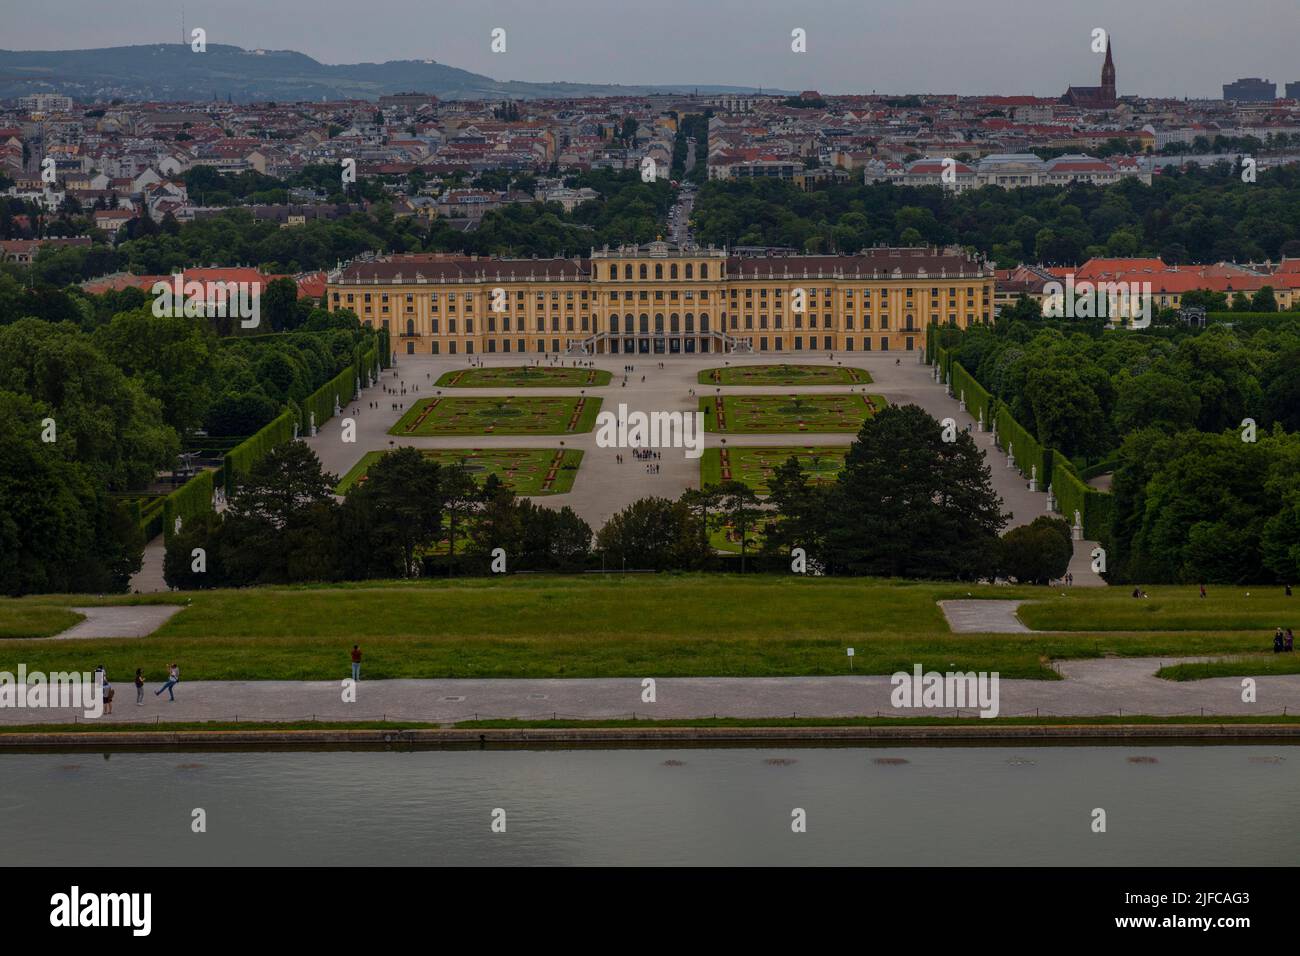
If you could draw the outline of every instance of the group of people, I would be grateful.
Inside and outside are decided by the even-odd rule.
[[[1274,653],[1293,652],[1294,648],[1294,636],[1291,628],[1283,629],[1278,626],[1273,639],[1273,647]]]
[[[111,714],[116,691],[107,679],[106,668],[102,663],[96,669],[95,678],[100,684],[105,714]],[[175,702],[174,689],[180,679],[179,664],[173,663],[168,666],[168,678],[154,694],[159,697],[165,690],[169,695],[169,701]],[[142,706],[144,702],[145,679],[142,668],[136,668],[134,682],[138,706]]]

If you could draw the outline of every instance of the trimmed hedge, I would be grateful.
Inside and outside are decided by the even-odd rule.
[[[211,470],[203,470],[163,499],[162,530],[165,537],[169,539],[174,534],[176,518],[180,518],[183,526],[192,518],[212,510],[212,501],[216,472]]]
[[[1113,495],[1089,487],[1074,472],[1068,460],[1057,451],[1052,451],[1054,465],[1052,471],[1053,490],[1061,513],[1073,526],[1075,510],[1081,514],[1084,539],[1091,541],[1107,541],[1110,537],[1113,514]]]
[[[314,412],[316,427],[320,427],[333,416],[336,396],[340,407],[353,399],[356,394],[356,371],[354,365],[350,365],[319,389],[303,400],[301,420],[304,428],[309,427]]]
[[[293,439],[293,429],[298,420],[295,409],[287,407],[278,417],[229,452],[224,458],[224,478],[227,494],[233,494],[239,480],[250,472],[253,466],[275,446]]]
[[[960,363],[954,361],[951,363],[953,395],[960,399],[964,392],[968,413],[978,420],[982,414],[982,419],[986,428],[991,427],[994,417],[996,402],[988,391],[981,385],[974,378]]]
[[[1046,449],[1022,426],[1013,418],[1008,407],[1004,404],[997,409],[996,418],[999,443],[1005,448],[1010,444],[1014,461],[1028,479],[1036,468],[1040,488],[1045,490],[1051,479],[1052,463],[1052,453]]]

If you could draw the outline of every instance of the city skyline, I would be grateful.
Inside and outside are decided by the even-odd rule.
[[[49,17],[6,26],[8,50],[62,50],[180,41],[183,29],[204,28],[208,43],[298,51],[328,64],[428,59],[502,80],[650,85],[689,84],[815,89],[823,93],[930,93],[1059,95],[1067,86],[1095,82],[1102,56],[1092,50],[1092,30],[1108,29],[1121,59],[1118,95],[1218,98],[1223,84],[1245,76],[1265,76],[1280,85],[1300,79],[1286,31],[1269,27],[1296,13],[1291,0],[1255,0],[1255,15],[1244,22],[1237,11],[1205,5],[1189,18],[1184,6],[1162,0],[1136,8],[1116,0],[1097,0],[1084,9],[1050,10],[1024,0],[991,0],[977,8],[952,11],[936,0],[887,0],[868,8],[829,2],[794,11],[769,0],[743,4],[726,0],[704,9],[669,0],[646,11],[575,0],[545,10],[508,0],[488,0],[471,10],[442,10],[406,0],[376,0],[366,5],[366,22],[408,24],[409,29],[375,31],[303,30],[304,22],[345,24],[356,6],[349,0],[290,1],[271,8],[246,0],[201,3],[151,0],[105,17],[91,0],[52,0]],[[492,52],[491,35],[495,28],[505,29],[505,52]],[[794,29],[806,31],[806,53],[791,52]]]

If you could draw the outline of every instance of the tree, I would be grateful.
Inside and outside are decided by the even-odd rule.
[[[613,566],[644,570],[669,570],[690,567],[697,553],[699,534],[697,519],[685,503],[657,497],[647,497],[636,501],[611,517],[597,534],[597,548]]]
[[[297,286],[293,279],[281,277],[267,283],[261,294],[261,311],[269,326],[269,331],[278,332],[292,330],[298,326],[297,304],[298,300]]]
[[[1002,575],[1022,584],[1046,584],[1065,575],[1074,549],[1068,522],[1061,518],[1040,516],[1028,525],[1019,526],[1008,531],[1001,539],[999,566]]]
[[[447,527],[449,546],[449,554],[454,563],[458,534],[466,525],[474,513],[481,497],[478,487],[469,473],[462,465],[457,464],[447,467],[442,478],[443,502],[447,517]]]
[[[955,442],[944,442],[942,425],[917,405],[890,406],[865,423],[845,458],[845,466],[827,499],[825,561],[829,572],[911,577],[972,579],[991,576],[996,566],[998,535],[1009,517],[1000,511],[1001,501],[989,485],[990,472],[970,435],[960,432]]]
[[[302,441],[289,441],[272,448],[237,485],[226,512],[221,562],[233,583],[274,583],[295,580],[294,568],[325,569],[318,556],[331,550],[335,534],[331,525],[337,507],[332,493],[338,477],[324,473],[317,455]]]
[[[740,541],[741,573],[745,571],[749,534],[755,524],[766,512],[760,506],[757,494],[743,482],[733,480],[724,482],[717,487],[718,512],[713,519],[718,527],[723,528],[729,527],[738,533]]]
[[[384,454],[367,469],[366,480],[350,488],[347,501],[353,508],[360,507],[370,517],[368,540],[375,568],[404,577],[418,575],[418,555],[435,546],[441,537],[443,518],[443,468],[414,447],[402,447]]]

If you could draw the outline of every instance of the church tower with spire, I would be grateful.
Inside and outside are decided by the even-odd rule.
[[[1109,36],[1107,36],[1107,44],[1106,55],[1101,75],[1101,95],[1107,106],[1114,106],[1118,100],[1116,90],[1115,68],[1112,56],[1112,44]]]

